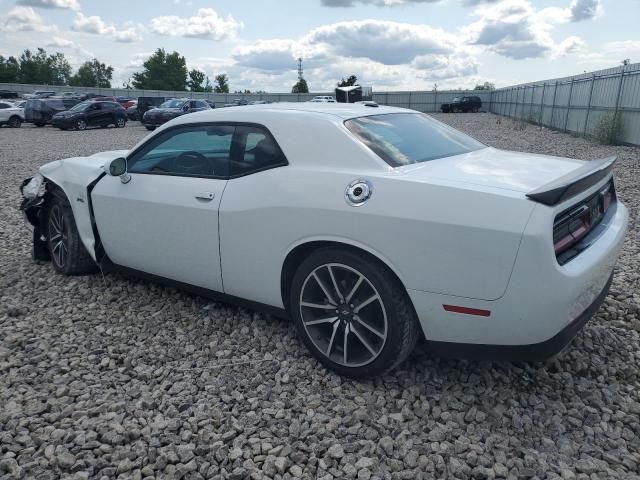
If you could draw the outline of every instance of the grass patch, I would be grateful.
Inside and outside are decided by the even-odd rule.
[[[601,116],[593,131],[593,137],[600,143],[606,145],[615,145],[619,144],[623,129],[622,116],[619,112],[611,112]]]

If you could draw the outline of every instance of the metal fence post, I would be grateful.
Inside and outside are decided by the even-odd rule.
[[[540,104],[539,120],[538,124],[542,125],[544,108],[545,103],[544,105],[546,86],[546,82],[544,82]]]
[[[433,112],[436,112],[437,110],[437,95],[438,93],[436,88],[434,96],[434,105]]]
[[[571,107],[571,99],[574,82],[574,77],[572,77],[571,80],[569,93],[567,103],[567,111],[566,111],[564,124],[563,131],[565,132],[567,131],[567,127],[568,119]]]
[[[538,85],[534,85],[533,87],[532,85],[532,91],[530,101],[530,105],[528,119],[529,120],[533,118],[532,112],[534,96],[537,86]]]
[[[558,83],[557,79],[555,82],[554,94],[553,97],[551,114],[550,123],[550,127],[554,128],[554,113],[556,102],[556,98]]]
[[[412,109],[412,91],[409,91],[409,109]]]
[[[588,121],[590,113],[592,99],[592,95],[595,81],[595,74],[592,74],[591,81],[590,89],[588,98],[587,109],[585,116],[585,120],[583,130],[583,136],[586,136],[587,133]]]
[[[618,113],[619,105],[620,100],[622,91],[624,75],[626,66],[623,66],[620,75],[620,80],[618,85],[618,89],[616,98],[615,109],[615,114],[617,114]]]

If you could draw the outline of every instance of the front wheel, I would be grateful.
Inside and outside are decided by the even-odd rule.
[[[120,117],[118,117],[115,123],[115,126],[118,128],[124,128],[126,124],[126,120],[124,118]]]
[[[22,121],[22,119],[21,118],[17,116],[14,116],[10,118],[8,123],[10,127],[14,128],[18,128],[21,127]]]
[[[65,199],[54,197],[48,210],[47,221],[47,242],[53,266],[56,271],[65,275],[77,275],[92,272],[96,267],[95,263],[82,243],[78,232],[70,205]]]
[[[81,119],[80,119],[76,122],[76,126],[75,124],[77,130],[84,130],[87,128],[87,124],[85,120]]]
[[[339,248],[324,248],[314,252],[299,266],[292,283],[289,308],[298,333],[313,355],[326,366],[340,374],[356,378],[363,378],[382,375],[399,365],[412,352],[419,335],[418,324],[415,313],[404,288],[393,274],[384,266],[351,250]]]

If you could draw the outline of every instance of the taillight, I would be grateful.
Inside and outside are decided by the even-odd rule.
[[[560,254],[569,250],[583,239],[601,220],[611,205],[615,200],[615,192],[611,181],[604,188],[579,204],[564,212],[557,216],[554,225],[553,236],[554,248],[556,255],[560,262]],[[569,252],[563,256],[561,263],[565,263],[580,252],[576,251],[573,254]]]

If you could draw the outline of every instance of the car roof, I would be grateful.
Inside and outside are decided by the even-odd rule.
[[[192,118],[195,114],[200,121],[208,121],[210,116],[210,121],[215,121],[219,118],[231,114],[231,110],[233,110],[233,116],[242,115],[246,115],[250,119],[252,112],[269,113],[290,112],[294,111],[303,114],[322,114],[337,117],[344,120],[364,116],[394,113],[420,113],[418,111],[395,107],[381,106],[375,107],[367,106],[362,104],[328,103],[295,102],[289,103],[276,103],[244,106],[239,112],[235,109],[224,109],[207,110],[203,112],[198,112],[188,116]]]

